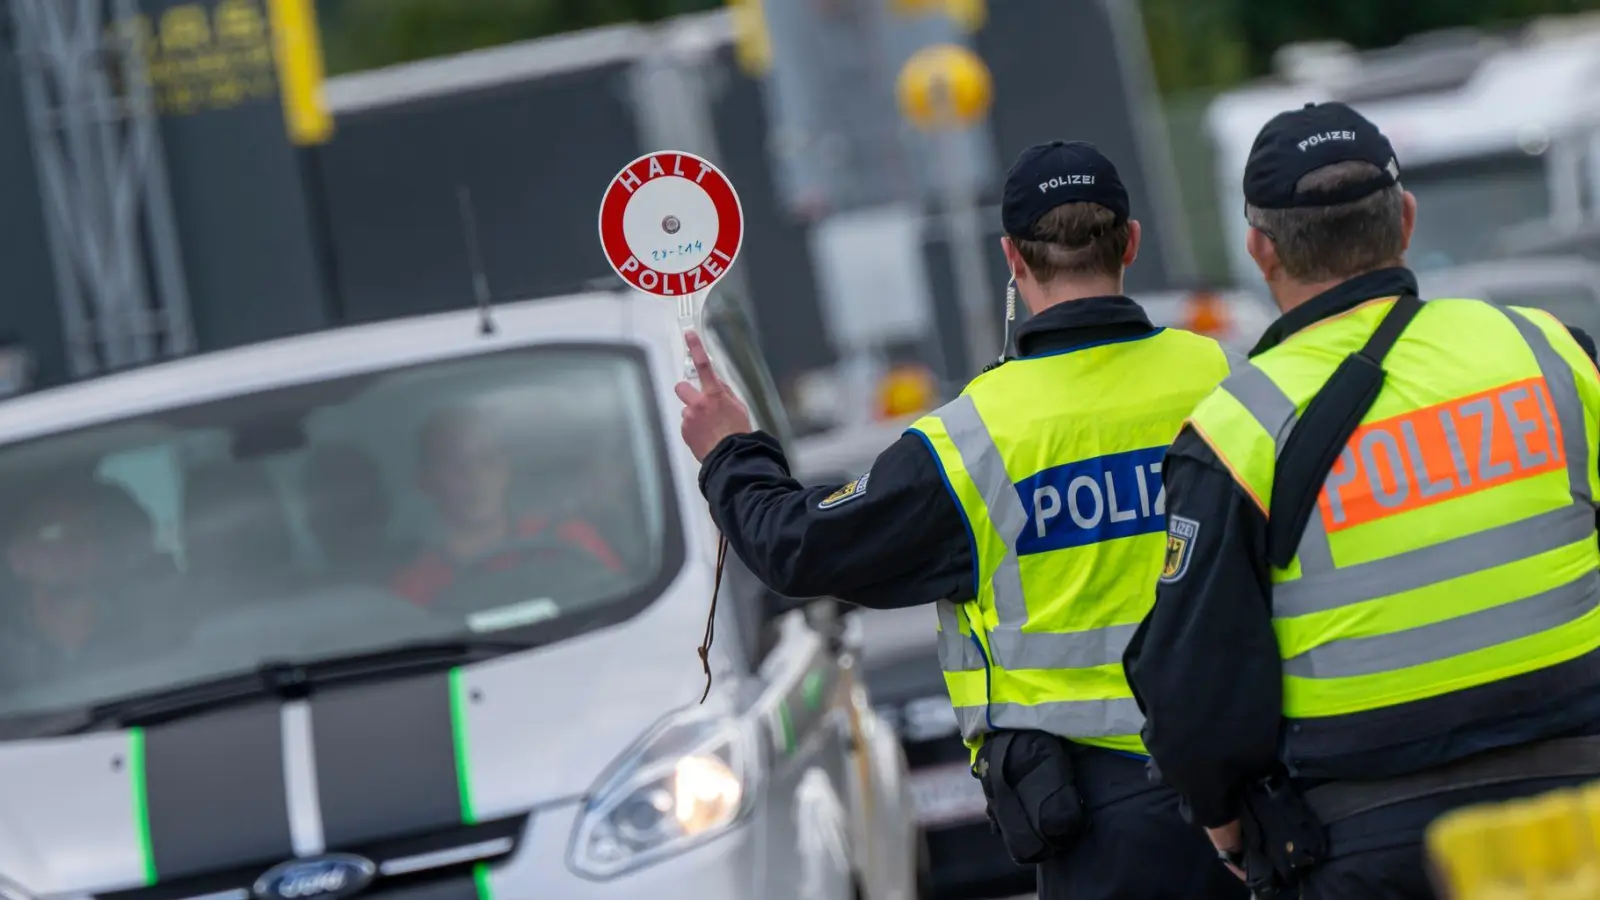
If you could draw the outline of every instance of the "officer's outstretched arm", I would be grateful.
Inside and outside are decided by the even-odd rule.
[[[806,488],[792,477],[781,449],[772,437],[759,433],[725,439],[704,461],[700,482],[715,521],[740,559],[768,587],[789,597],[833,596],[871,606],[874,599],[862,600],[860,589],[894,582],[910,573],[918,573],[917,583],[926,585],[928,571],[956,568],[970,587],[970,553],[964,525],[926,446],[916,436],[905,435],[877,458],[869,472],[838,487]],[[896,595],[895,605],[911,605],[939,600],[951,591],[923,588],[932,592],[927,597]],[[869,597],[880,600],[889,592],[871,591]]]

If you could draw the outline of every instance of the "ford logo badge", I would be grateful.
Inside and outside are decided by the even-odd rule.
[[[255,896],[264,900],[333,900],[355,894],[368,885],[375,876],[376,868],[372,862],[362,857],[350,854],[330,854],[321,856],[293,860],[277,865],[258,878],[253,887]]]

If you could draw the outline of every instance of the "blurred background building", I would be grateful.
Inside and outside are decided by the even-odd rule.
[[[8,0],[0,55],[0,261],[6,295],[2,325],[40,386],[179,355],[344,324],[460,307],[474,303],[472,263],[457,198],[467,188],[492,298],[507,301],[617,285],[589,229],[601,190],[621,164],[650,149],[681,148],[713,158],[738,186],[749,225],[743,253],[726,288],[751,315],[776,379],[803,431],[911,414],[952,393],[997,354],[1005,269],[997,247],[999,177],[1023,146],[1056,137],[1092,140],[1120,163],[1148,238],[1128,285],[1160,318],[1247,345],[1267,317],[1243,245],[1237,178],[1254,132],[1271,113],[1309,100],[1348,99],[1389,131],[1424,211],[1411,261],[1443,286],[1485,290],[1497,271],[1462,271],[1504,258],[1550,257],[1540,289],[1578,323],[1596,317],[1591,252],[1600,181],[1600,30],[1582,14],[1598,0],[1348,0],[1319,6],[1274,0],[455,0],[452,0]],[[932,46],[973,53],[983,78],[974,107],[947,128],[919,127],[896,92],[914,55]]]

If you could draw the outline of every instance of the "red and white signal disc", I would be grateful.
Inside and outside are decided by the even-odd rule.
[[[718,168],[697,155],[675,151],[661,151],[639,157],[619,171],[606,190],[599,211],[599,237],[607,259],[618,275],[638,290],[664,298],[704,292],[724,276],[736,258],[742,242],[743,230],[742,208],[733,186]]]

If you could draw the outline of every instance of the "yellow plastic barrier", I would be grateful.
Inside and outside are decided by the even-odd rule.
[[[1430,825],[1426,838],[1428,855],[1443,898],[1450,900],[1591,900],[1600,896],[1600,783],[1581,789],[1559,790],[1532,798],[1464,808],[1444,815]]]

